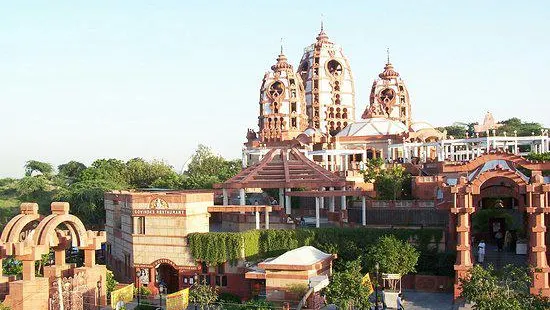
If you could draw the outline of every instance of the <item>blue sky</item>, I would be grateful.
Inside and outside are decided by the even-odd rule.
[[[550,97],[546,91],[549,87],[550,56],[550,3],[542,1],[345,1],[18,1],[0,1],[0,141],[0,176],[22,176],[24,162],[33,158],[57,165],[74,159],[87,164],[98,158],[120,158],[125,160],[135,157],[166,160],[179,171],[199,143],[207,144],[224,156],[238,158],[248,128],[256,128],[259,91],[262,75],[275,62],[281,36],[288,59],[296,66],[305,47],[313,42],[319,30],[320,15],[324,15],[325,29],[332,41],[341,45],[349,59],[355,78],[357,115],[360,116],[367,103],[371,84],[384,65],[386,47],[390,47],[392,61],[406,82],[412,99],[414,119],[442,126],[457,121],[480,121],[486,111],[491,111],[497,120],[518,117],[550,126]]]

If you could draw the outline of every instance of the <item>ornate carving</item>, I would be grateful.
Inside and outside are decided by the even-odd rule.
[[[63,303],[63,309],[68,310],[83,310],[92,309],[95,307],[95,303],[84,303],[84,296],[88,289],[86,283],[86,273],[78,273],[73,276],[75,277],[63,278],[58,278],[51,283],[51,292],[53,292],[51,299],[51,310],[61,310],[61,303]]]

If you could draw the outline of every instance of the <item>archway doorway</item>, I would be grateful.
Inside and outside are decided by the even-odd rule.
[[[178,271],[172,265],[165,263],[161,263],[156,269],[157,273],[157,277],[158,283],[164,285],[167,289],[167,293],[171,293],[175,292],[179,290]]]
[[[494,175],[478,183],[479,189],[479,193],[474,196],[474,201],[475,211],[472,215],[471,233],[473,242],[472,241],[474,256],[477,252],[479,242],[483,240],[486,245],[485,258],[484,263],[492,265],[498,269],[510,264],[518,266],[523,266],[527,265],[527,254],[524,250],[517,251],[517,246],[518,242],[524,242],[520,244],[526,244],[526,234],[528,230],[527,215],[524,210],[524,194],[520,194],[521,190],[517,181],[503,176]]]

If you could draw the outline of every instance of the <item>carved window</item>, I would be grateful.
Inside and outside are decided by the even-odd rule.
[[[225,275],[217,275],[216,278],[216,286],[225,287],[227,286],[227,276]]]
[[[274,81],[269,87],[268,92],[269,96],[273,99],[276,99],[282,96],[284,92],[284,85],[283,83],[279,81]]]
[[[291,113],[296,113],[297,111],[296,102],[292,102],[291,105]]]
[[[295,128],[296,126],[297,128],[297,120],[296,118],[292,118],[291,121],[291,127]]]
[[[291,91],[291,97],[294,98],[296,97],[296,90],[294,89],[292,90]]]
[[[114,216],[115,228],[119,229],[120,230],[122,226],[121,216],[121,208],[120,204],[116,204],[114,207]]]
[[[307,60],[304,60],[300,65],[298,70],[299,74],[302,79],[303,83],[306,81],[309,69],[309,65]]]
[[[145,217],[141,216],[143,217],[136,217],[134,220],[134,234],[145,234]]]
[[[333,60],[328,61],[327,66],[328,73],[335,77],[341,76],[343,73],[343,67],[337,60],[331,59]]]
[[[390,88],[385,88],[387,89],[383,89],[379,94],[379,101],[387,105],[392,103],[395,99],[395,95],[396,95],[394,90]]]

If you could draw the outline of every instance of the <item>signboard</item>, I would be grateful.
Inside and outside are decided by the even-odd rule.
[[[116,290],[111,291],[111,305],[112,309],[117,309],[119,308],[121,304],[122,301],[122,305],[129,302],[133,301],[134,285],[130,284],[126,286]]]
[[[166,295],[166,310],[183,310],[187,309],[189,301],[189,288],[187,288],[171,294]]]
[[[153,215],[160,215],[169,216],[180,215],[185,216],[186,214],[186,210],[168,209],[133,209],[132,211],[132,215],[136,216]]]
[[[369,295],[374,291],[373,288],[372,282],[371,282],[369,274],[368,273],[362,278],[361,283],[361,285],[367,288],[368,292],[367,294]]]

